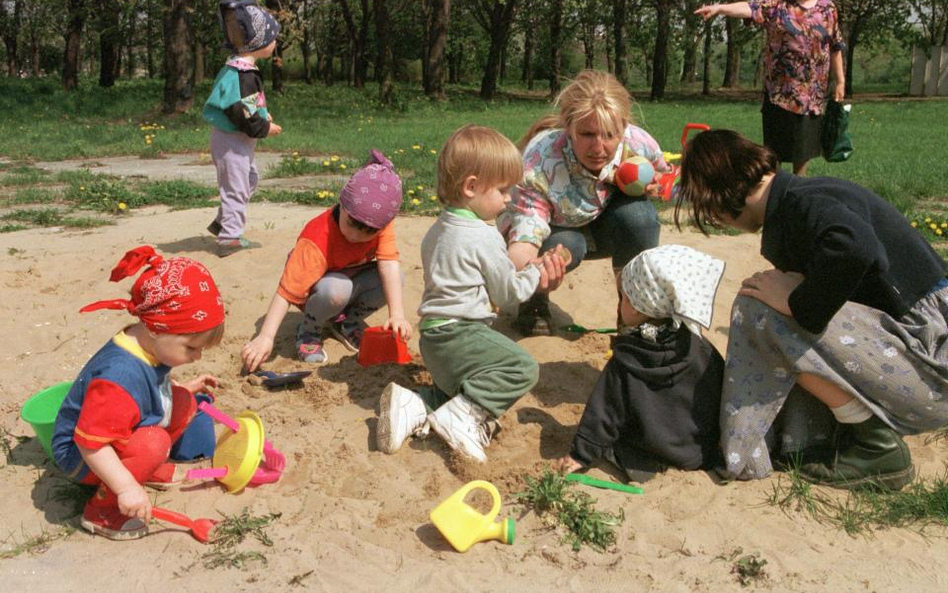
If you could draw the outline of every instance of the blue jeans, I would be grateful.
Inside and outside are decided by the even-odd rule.
[[[599,217],[588,224],[588,228],[595,242],[595,251],[589,252],[587,241],[582,228],[551,227],[551,235],[545,240],[540,249],[541,254],[561,244],[571,252],[572,260],[566,271],[573,271],[586,257],[599,258],[611,255],[613,269],[620,269],[642,251],[657,246],[659,241],[660,223],[654,206],[649,198],[637,198],[621,195],[613,198]]]

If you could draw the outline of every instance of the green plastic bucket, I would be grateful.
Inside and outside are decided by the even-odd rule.
[[[41,445],[49,458],[52,459],[51,442],[54,430],[55,421],[59,410],[72,385],[72,382],[64,382],[39,391],[26,401],[21,410],[21,417],[31,425]]]

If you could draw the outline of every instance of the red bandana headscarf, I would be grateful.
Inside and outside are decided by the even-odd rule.
[[[143,246],[127,252],[111,273],[110,281],[117,282],[136,273],[145,265],[149,266],[135,282],[131,290],[131,300],[121,299],[99,301],[83,307],[79,312],[87,312],[103,309],[124,309],[141,320],[151,330],[158,333],[183,334],[199,333],[216,327],[224,322],[224,310],[222,298],[209,272],[202,264],[185,257],[176,257],[165,259],[149,246]]]

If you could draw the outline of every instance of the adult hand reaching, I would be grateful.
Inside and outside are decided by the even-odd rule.
[[[792,317],[788,302],[789,296],[793,291],[805,278],[802,274],[794,272],[784,272],[774,269],[756,273],[743,281],[738,294],[752,297],[761,301],[780,313]]]

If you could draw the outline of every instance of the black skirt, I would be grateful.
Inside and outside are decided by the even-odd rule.
[[[821,155],[820,135],[822,120],[822,115],[807,114],[803,115],[791,112],[772,104],[765,95],[761,109],[764,144],[776,153],[781,162],[801,163]]]

